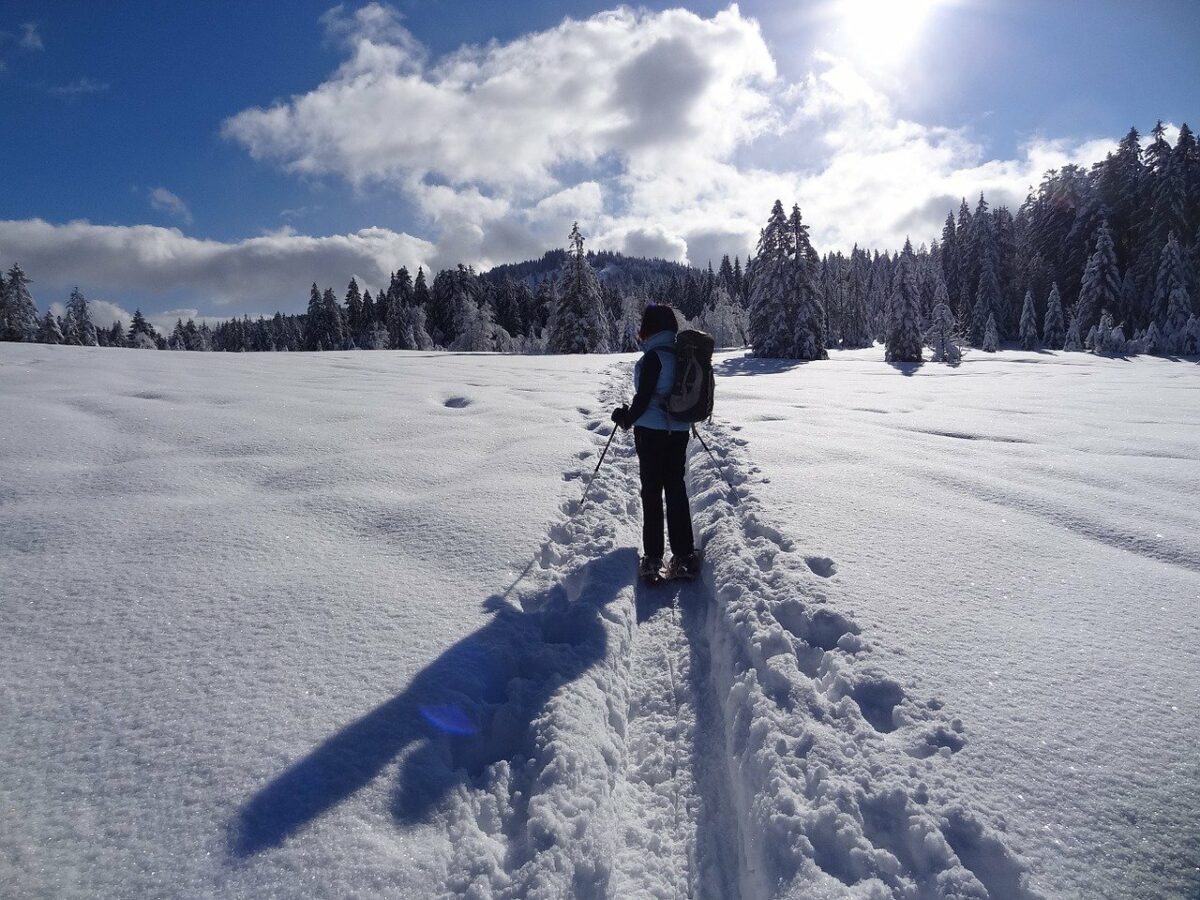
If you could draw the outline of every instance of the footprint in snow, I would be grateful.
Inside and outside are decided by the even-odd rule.
[[[444,401],[444,406],[448,408],[459,409],[467,407],[472,402],[469,398],[458,396],[452,397]]]
[[[816,575],[823,578],[829,578],[836,574],[838,570],[835,561],[827,557],[813,556],[807,556],[805,561],[809,569]]]

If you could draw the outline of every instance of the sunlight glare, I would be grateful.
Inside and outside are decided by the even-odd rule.
[[[842,35],[860,61],[878,64],[893,64],[903,59],[911,48],[933,10],[943,0],[838,0],[837,7]]]

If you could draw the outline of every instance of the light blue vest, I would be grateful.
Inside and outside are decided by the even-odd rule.
[[[641,345],[644,353],[657,352],[662,367],[651,402],[645,413],[634,423],[634,427],[644,427],[658,430],[687,431],[691,428],[688,423],[673,421],[668,422],[666,403],[674,385],[676,362],[676,354],[672,352],[675,342],[675,333],[670,331],[661,331],[647,338]],[[634,386],[636,391],[645,355],[634,366]]]

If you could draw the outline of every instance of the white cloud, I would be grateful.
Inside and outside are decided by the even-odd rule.
[[[432,244],[410,235],[373,227],[350,234],[318,237],[280,233],[229,243],[188,237],[177,229],[146,225],[109,226],[80,221],[59,225],[35,219],[0,221],[0,244],[7,258],[18,262],[38,279],[42,291],[66,291],[78,283],[84,291],[115,295],[132,292],[169,296],[181,291],[205,305],[252,304],[257,308],[302,310],[312,281],[341,288],[354,276],[367,286],[385,284],[390,273],[404,264],[413,270],[432,256]]]
[[[110,90],[110,83],[100,82],[87,77],[82,77],[67,84],[48,88],[49,93],[53,95],[68,98],[74,98],[84,95],[104,92]]]
[[[22,33],[19,42],[19,46],[24,49],[32,51],[40,51],[44,50],[44,44],[39,32],[37,22],[28,22],[21,25]]]
[[[155,209],[166,212],[190,224],[192,223],[193,217],[189,207],[180,197],[163,187],[156,187],[149,191],[149,197],[150,205]]]
[[[800,204],[821,248],[898,247],[910,232],[918,242],[933,237],[958,198],[986,191],[993,204],[1018,204],[1047,168],[1099,158],[1112,142],[1031,139],[1015,160],[992,160],[966,128],[930,126],[900,118],[891,99],[848,60],[817,53],[809,75],[796,84],[783,83],[757,23],[733,6],[707,19],[682,9],[653,13],[623,7],[501,43],[465,47],[434,61],[388,6],[373,2],[350,16],[339,6],[323,17],[328,34],[347,52],[347,60],[314,90],[264,108],[246,109],[224,122],[223,133],[261,160],[275,161],[293,172],[341,177],[358,188],[371,182],[399,189],[414,203],[437,236],[437,264],[464,261],[484,267],[562,245],[564,223],[578,219],[594,246],[687,259],[700,266],[724,253],[748,253],[775,197]]]
[[[938,235],[946,213],[984,191],[993,205],[1018,205],[1047,169],[1099,160],[1116,141],[1035,137],[1009,159],[994,159],[971,130],[902,119],[889,96],[851,62],[829,54],[815,54],[808,75],[794,84],[782,81],[758,24],[733,6],[707,19],[682,9],[659,12],[621,8],[503,42],[466,46],[434,60],[390,7],[374,2],[350,14],[340,5],[322,17],[328,37],[346,56],[323,83],[307,93],[237,113],[223,123],[223,133],[255,158],[303,175],[340,179],[357,190],[396,190],[411,203],[430,241],[374,227],[349,235],[308,237],[287,229],[232,244],[199,240],[167,228],[48,224],[38,220],[0,223],[0,244],[26,262],[38,253],[40,271],[107,290],[192,291],[186,303],[233,302],[297,308],[311,280],[340,285],[354,275],[374,286],[401,264],[441,268],[461,262],[481,267],[539,256],[564,241],[571,222],[578,220],[590,247],[715,264],[723,253],[747,257],[775,199],[799,203],[818,249],[898,248],[909,235],[917,245]]]
[[[375,180],[409,186],[431,175],[451,185],[475,184],[508,192],[557,188],[553,168],[564,162],[594,162],[611,153],[625,158],[643,149],[660,150],[703,139],[713,152],[728,152],[744,137],[762,130],[769,105],[759,86],[775,77],[774,65],[755,23],[742,17],[735,7],[706,20],[682,9],[653,14],[622,8],[518,38],[510,43],[466,46],[430,66],[421,47],[389,8],[373,2],[350,18],[335,9],[323,21],[349,50],[350,59],[316,90],[267,107],[246,109],[224,122],[224,134],[245,146],[255,158],[280,162],[294,172],[341,175],[356,185]]]

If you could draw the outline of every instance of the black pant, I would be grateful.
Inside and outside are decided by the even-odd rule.
[[[685,484],[686,450],[690,434],[685,431],[667,431],[636,426],[634,430],[636,451],[639,461],[643,515],[643,548],[645,557],[660,559],[664,556],[663,515],[663,499],[665,493],[667,526],[672,553],[677,556],[684,556],[694,551],[694,541],[689,503]]]

